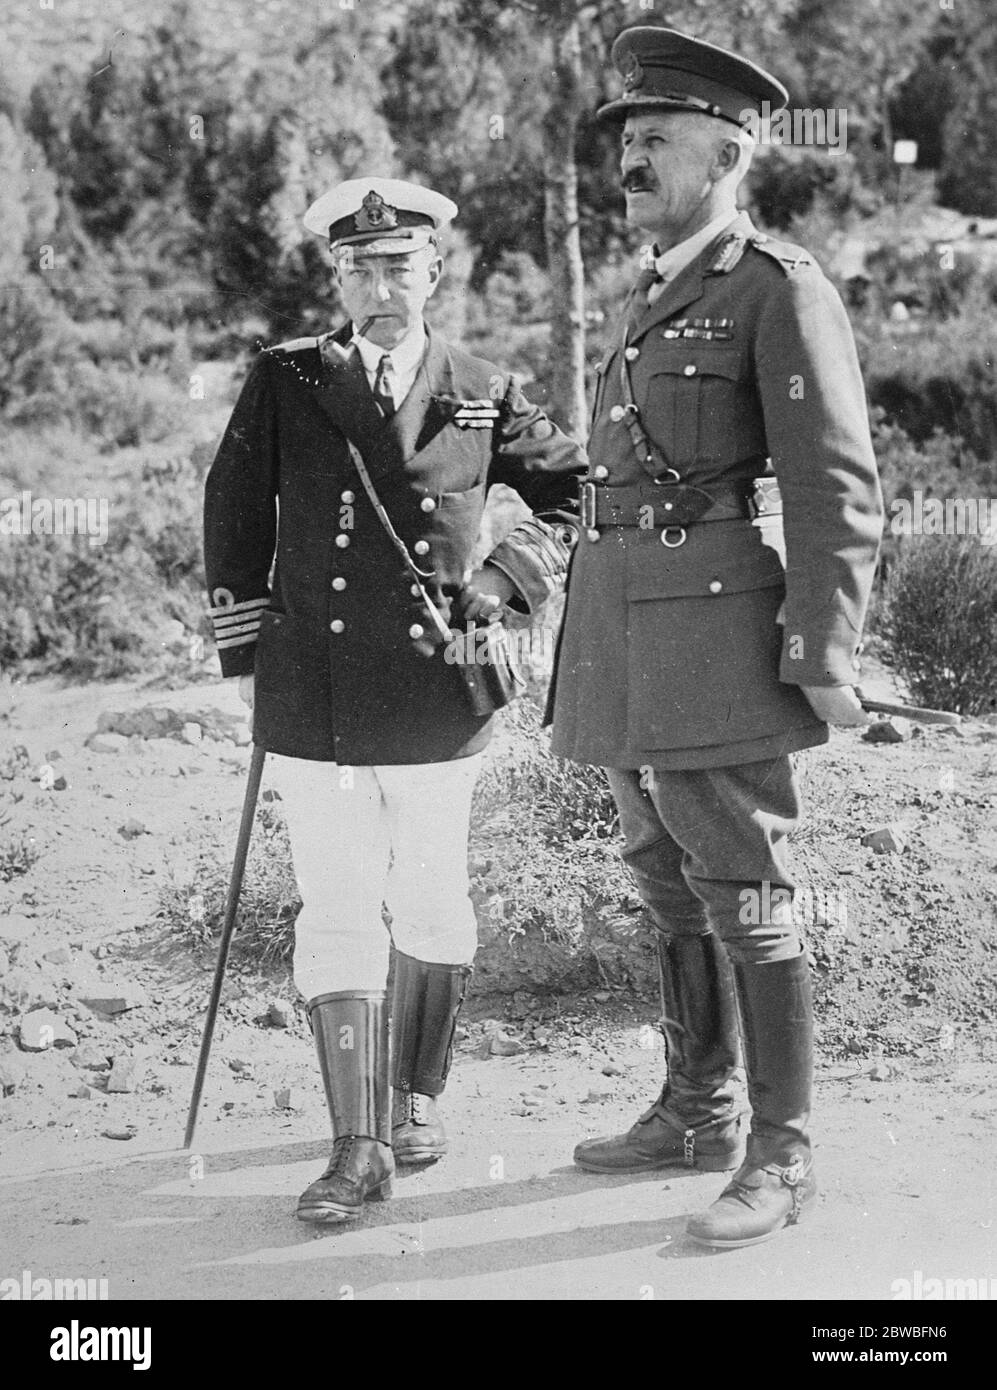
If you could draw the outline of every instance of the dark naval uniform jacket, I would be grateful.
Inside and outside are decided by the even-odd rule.
[[[837,293],[806,250],[759,234],[743,213],[648,306],[645,286],[631,295],[615,338],[599,368],[589,453],[592,499],[598,495],[599,524],[584,531],[574,553],[548,715],[553,720],[553,751],[578,761],[620,769],[721,767],[772,757],[827,741],[828,732],[798,687],[852,685],[882,525],[882,501],[870,437],[866,402],[850,327]],[[663,500],[677,495],[653,480],[657,475],[706,499],[703,518],[681,529],[671,526]],[[627,405],[632,404],[652,450],[636,450]],[[756,497],[767,510],[751,517]],[[611,525],[615,513],[632,524]]]
[[[490,720],[473,713],[459,668],[446,662],[442,645],[428,658],[415,650],[409,629],[420,620],[428,628],[404,561],[387,536],[351,462],[347,439],[359,449],[385,510],[441,606],[467,579],[488,489],[497,482],[513,487],[537,516],[522,523],[487,557],[514,581],[524,611],[532,611],[562,583],[574,531],[562,521],[576,508],[577,476],[585,457],[497,366],[457,350],[433,333],[413,388],[390,420],[380,414],[356,351],[345,363],[328,341],[349,342],[349,325],[332,336],[300,340],[263,352],[254,362],[206,481],[204,542],[207,580],[223,676],[255,672],[254,740],[277,754],[355,765],[428,763],[468,756],[485,746]]]

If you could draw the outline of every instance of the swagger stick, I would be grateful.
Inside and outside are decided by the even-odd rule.
[[[183,1147],[188,1150],[193,1142],[202,1092],[239,900],[255,811],[267,749],[259,744],[254,744],[226,904],[224,921],[209,1004],[205,1022],[194,1085],[188,1113]]]
[[[928,708],[909,706],[905,704],[868,699],[857,691],[862,708],[869,712],[904,717],[913,722],[953,726],[961,724],[963,718],[956,713]]]

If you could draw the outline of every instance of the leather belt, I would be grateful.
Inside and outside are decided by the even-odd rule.
[[[587,480],[580,481],[581,526],[591,530],[609,526],[638,527],[642,529],[685,528],[696,523],[743,518],[753,520],[760,515],[779,515],[783,511],[777,478],[766,476],[747,480],[735,487],[726,487],[710,491],[688,484],[671,482],[610,486]]]

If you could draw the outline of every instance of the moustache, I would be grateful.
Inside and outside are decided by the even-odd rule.
[[[639,169],[632,169],[622,176],[620,183],[625,192],[652,191],[656,187],[655,182],[647,171]]]

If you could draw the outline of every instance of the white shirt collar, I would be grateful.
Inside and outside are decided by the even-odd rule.
[[[739,214],[728,210],[717,216],[701,229],[675,246],[657,256],[654,263],[655,268],[665,283],[670,282],[684,269],[724,230],[731,225]]]
[[[390,356],[393,372],[398,380],[416,372],[422,360],[426,348],[427,336],[424,323],[420,322],[393,348],[389,350],[373,343],[354,332],[352,340],[356,345],[368,376],[375,374],[382,358],[387,352]]]

